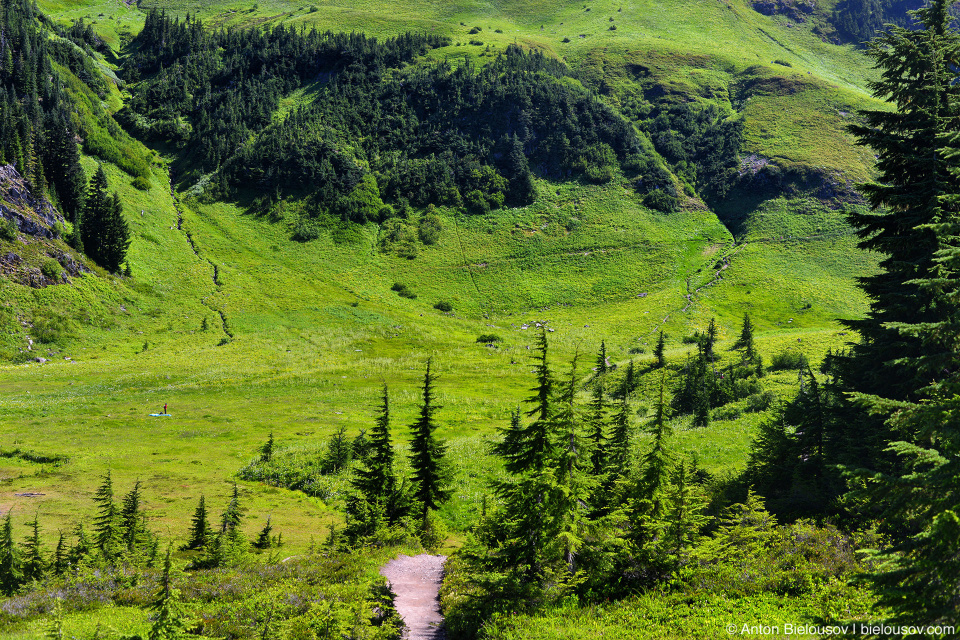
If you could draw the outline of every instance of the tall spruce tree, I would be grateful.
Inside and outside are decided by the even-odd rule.
[[[23,582],[22,562],[19,550],[13,539],[12,511],[8,510],[4,519],[2,532],[0,532],[0,593],[7,595],[12,595]]]
[[[493,453],[503,459],[505,468],[509,473],[520,473],[530,470],[543,471],[547,460],[552,456],[553,442],[551,436],[554,409],[553,405],[554,385],[553,375],[548,365],[548,345],[545,330],[537,336],[536,351],[532,357],[536,360],[535,371],[537,384],[527,402],[532,405],[525,415],[533,420],[525,427],[519,421],[511,422],[511,426],[500,431],[502,439],[492,447]]]
[[[123,538],[123,532],[120,517],[114,497],[111,473],[109,469],[94,497],[94,501],[97,506],[98,513],[94,521],[95,544],[105,559],[109,562],[113,561],[120,551]]]
[[[706,332],[699,334],[698,347],[701,356],[706,362],[711,363],[715,362],[717,358],[715,351],[715,346],[718,334],[718,330],[716,325],[715,318],[711,318]]]
[[[592,525],[591,518],[592,493],[597,483],[596,478],[592,476],[591,441],[583,432],[583,426],[575,400],[577,388],[577,360],[576,355],[571,364],[569,376],[563,389],[556,421],[558,441],[556,467],[556,487],[551,493],[553,498],[547,503],[554,537],[551,545],[559,555],[568,573],[576,573],[579,552]]]
[[[662,368],[665,364],[665,336],[662,330],[659,333],[657,343],[654,349],[653,354],[655,358],[655,362],[654,364],[656,368]]]
[[[597,358],[595,370],[598,375],[606,374],[609,368],[605,344],[605,341],[602,340],[597,356]]]
[[[388,387],[384,385],[375,425],[371,432],[368,447],[368,454],[355,469],[351,484],[358,493],[358,499],[367,502],[366,506],[362,508],[359,502],[348,504],[348,512],[352,510],[354,519],[359,518],[361,513],[369,512],[372,505],[380,505],[374,512],[381,513],[385,524],[392,525],[408,514],[410,509],[410,492],[403,479],[399,478],[395,470],[395,456],[390,433],[390,405]],[[370,530],[365,525],[363,530]]]
[[[490,541],[495,550],[494,555],[496,563],[502,568],[518,573],[526,584],[536,584],[543,574],[546,542],[552,538],[547,506],[556,488],[556,481],[552,465],[555,461],[555,445],[556,409],[554,378],[548,364],[548,345],[545,332],[541,331],[537,339],[535,372],[537,384],[527,402],[531,407],[524,415],[532,420],[524,427],[520,411],[512,413],[510,427],[500,431],[503,437],[491,450],[502,459],[509,478],[491,483],[502,505],[496,516],[499,521],[495,539]]]
[[[605,430],[607,419],[607,411],[604,391],[602,382],[598,382],[593,389],[593,397],[590,407],[588,418],[591,449],[590,459],[593,476],[600,476],[605,468],[606,441]]]
[[[38,515],[35,514],[34,520],[26,524],[31,530],[30,535],[24,540],[22,555],[22,571],[24,581],[28,582],[42,579],[48,568],[48,564],[43,554],[43,549],[40,534]]]
[[[630,395],[635,391],[639,381],[637,376],[635,364],[632,358],[628,363],[622,383],[617,393],[618,396]]]
[[[883,76],[874,85],[875,94],[893,103],[896,111],[865,114],[866,126],[855,130],[861,142],[875,147],[881,183],[864,187],[873,207],[886,206],[889,213],[855,218],[866,246],[886,254],[880,274],[862,279],[863,288],[873,301],[867,319],[849,324],[862,333],[861,340],[842,361],[841,379],[848,389],[860,392],[857,399],[883,429],[876,445],[892,439],[884,452],[897,458],[883,473],[854,473],[866,487],[859,495],[878,507],[895,543],[880,555],[881,562],[870,577],[881,601],[902,625],[960,624],[960,441],[960,253],[960,140],[958,119],[960,35],[952,25],[951,0],[937,0],[914,13],[919,30],[893,29],[872,42],[870,52]]]
[[[960,84],[956,81],[960,60],[960,39],[951,24],[949,0],[938,0],[914,14],[920,29],[892,28],[870,43],[868,51],[881,75],[871,86],[875,96],[886,101],[893,109],[862,111],[862,124],[850,126],[860,145],[871,147],[877,158],[878,181],[860,186],[874,211],[848,214],[861,239],[859,246],[883,255],[878,273],[859,279],[862,288],[872,303],[864,319],[844,321],[861,337],[838,362],[838,385],[841,392],[886,398],[897,401],[916,401],[924,388],[953,370],[956,354],[944,353],[939,345],[924,340],[923,333],[932,326],[960,313],[957,302],[946,299],[936,287],[923,286],[922,282],[938,278],[937,251],[943,248],[937,225],[956,223],[960,206],[950,195],[957,193],[957,139],[950,134],[960,129]],[[836,421],[843,442],[840,459],[827,462],[876,468],[883,465],[881,452],[893,435],[881,416],[871,417],[862,411]],[[899,434],[897,438],[915,439],[917,434]]]
[[[423,383],[421,404],[418,419],[411,427],[412,435],[410,459],[415,486],[414,493],[422,508],[422,524],[426,525],[429,511],[436,509],[450,497],[449,474],[446,468],[444,458],[446,451],[446,445],[436,437],[436,426],[434,414],[440,407],[436,406],[434,387],[435,377],[431,372],[432,361],[428,359]]]
[[[44,162],[48,169],[52,185],[62,212],[66,218],[74,223],[74,237],[79,240],[82,210],[87,184],[86,176],[80,162],[80,156],[74,133],[68,124],[66,116],[60,113],[53,113],[47,117],[47,134],[48,142]]]
[[[108,189],[109,188],[107,176],[101,164],[90,180],[84,200],[84,209],[80,231],[80,236],[85,252],[100,265],[103,253],[101,243],[101,229],[108,210],[111,205]]]
[[[64,534],[60,532],[58,541],[50,567],[54,575],[62,575],[66,570],[69,563],[68,554]]]
[[[673,464],[673,457],[667,446],[667,441],[671,435],[672,431],[667,420],[667,408],[665,400],[665,391],[666,381],[664,376],[661,380],[660,388],[653,421],[650,425],[648,431],[652,436],[649,450],[642,458],[642,470],[638,480],[637,495],[639,499],[648,503],[646,508],[653,517],[660,517],[663,512],[662,494],[669,483],[669,474]]]
[[[142,509],[142,493],[141,489],[142,483],[138,478],[132,488],[124,497],[122,501],[119,518],[124,542],[128,551],[132,551],[139,545],[147,541],[149,534],[144,521],[145,514]]]
[[[201,495],[196,509],[192,518],[188,541],[182,548],[185,550],[197,550],[204,549],[212,533],[209,523],[208,516],[208,512],[205,503],[205,496]]]
[[[741,351],[742,355],[742,362],[746,364],[755,362],[756,356],[756,352],[753,333],[753,326],[749,314],[745,312],[740,335],[731,349]]]

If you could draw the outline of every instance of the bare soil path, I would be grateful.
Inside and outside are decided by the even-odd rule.
[[[395,595],[395,606],[407,628],[403,638],[407,640],[446,640],[446,635],[442,627],[443,617],[440,611],[438,595],[443,576],[443,567],[447,556],[422,554],[417,556],[401,555],[383,566],[379,572],[388,580],[391,589]]]

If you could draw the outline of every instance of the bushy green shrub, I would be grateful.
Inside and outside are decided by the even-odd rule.
[[[417,295],[412,291],[406,285],[402,283],[394,283],[391,288],[391,290],[397,293],[401,297],[411,299],[416,299]]]
[[[52,280],[59,280],[62,272],[62,267],[58,261],[52,258],[48,258],[42,261],[40,269],[42,274],[46,277]]]
[[[297,222],[290,239],[299,242],[307,242],[318,239],[320,235],[320,227],[315,221],[307,219],[302,219]]]
[[[476,343],[496,343],[503,342],[503,338],[495,334],[483,334],[477,337]]]
[[[772,358],[769,369],[772,371],[781,370],[804,369],[808,367],[808,360],[804,353],[788,349],[775,354]]]
[[[18,227],[11,219],[2,219],[0,222],[0,239],[8,241],[14,241],[17,237]]]
[[[771,391],[764,391],[766,392],[756,393],[751,395],[746,398],[745,407],[745,412],[759,412],[768,409],[776,401],[776,395]]]
[[[426,245],[433,245],[439,240],[442,229],[440,218],[433,205],[429,205],[427,209],[420,218],[417,227],[418,236],[421,242]]]
[[[440,311],[445,313],[449,313],[453,311],[452,304],[446,301],[439,301],[434,304],[434,308]]]
[[[149,180],[142,176],[138,176],[130,183],[133,187],[141,191],[147,191],[151,189],[151,184]]]

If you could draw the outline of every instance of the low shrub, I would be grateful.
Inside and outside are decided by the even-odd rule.
[[[416,299],[417,295],[412,291],[406,285],[402,283],[394,283],[391,288],[391,290],[397,293],[401,297],[411,299]]]
[[[0,222],[0,239],[8,241],[14,241],[17,237],[18,227],[11,219],[2,219]]]
[[[151,184],[148,179],[141,176],[137,176],[131,183],[133,187],[141,191],[147,191],[151,189]]]
[[[449,313],[453,311],[453,308],[450,302],[444,301],[439,301],[434,304],[434,308],[444,313]]]
[[[54,280],[59,280],[62,272],[62,267],[58,261],[51,258],[47,258],[42,263],[40,269],[42,274],[49,279]]]
[[[746,412],[758,412],[766,410],[772,406],[776,399],[776,395],[771,391],[766,391],[761,393],[756,393],[747,397],[744,408]]]
[[[770,371],[804,369],[809,366],[807,357],[803,353],[788,349],[776,354],[771,358]]]
[[[498,343],[503,342],[503,338],[495,334],[483,334],[477,337],[476,343]]]

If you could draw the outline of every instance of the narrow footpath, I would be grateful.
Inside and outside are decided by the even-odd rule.
[[[404,634],[405,640],[446,640],[446,635],[443,629],[443,617],[440,610],[438,593],[442,582],[444,565],[447,556],[422,554],[417,556],[402,555],[384,565],[380,570],[381,575],[387,578],[390,588],[395,595],[395,606],[407,628]]]

